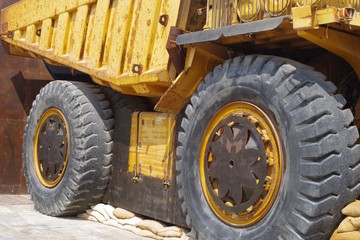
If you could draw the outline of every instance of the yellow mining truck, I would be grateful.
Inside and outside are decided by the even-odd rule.
[[[360,148],[357,144],[360,109],[360,5],[359,0],[123,0],[22,0],[1,11],[1,38],[12,54],[43,59],[56,79],[43,88],[34,102],[27,121],[24,138],[24,170],[30,194],[37,210],[52,217],[80,213],[90,205],[103,201],[160,220],[192,228],[189,235],[198,239],[327,239],[340,221],[342,207],[357,198],[360,192]]]

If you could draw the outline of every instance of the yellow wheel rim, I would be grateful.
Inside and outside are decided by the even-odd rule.
[[[283,157],[281,144],[276,130],[269,117],[259,107],[247,102],[235,102],[226,106],[216,113],[205,131],[201,145],[200,160],[200,173],[202,188],[206,199],[211,209],[221,221],[229,225],[237,227],[249,227],[264,218],[271,208],[277,196],[281,183],[283,167]]]
[[[34,165],[37,176],[42,185],[48,188],[52,188],[58,185],[65,173],[65,170],[68,163],[69,147],[69,137],[68,126],[64,116],[61,111],[55,108],[51,108],[42,115],[39,121],[34,138]]]

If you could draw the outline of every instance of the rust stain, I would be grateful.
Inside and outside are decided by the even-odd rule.
[[[26,193],[26,188],[22,166],[22,138],[27,115],[31,107],[33,101],[40,90],[48,81],[32,80],[28,78],[38,79],[50,77],[42,61],[31,59],[21,58],[7,55],[1,45],[0,47],[0,63],[3,68],[0,75],[0,81],[2,84],[0,90],[0,95],[4,97],[0,104],[0,109],[3,109],[0,113],[0,134],[3,138],[0,138],[0,194],[22,194]]]
[[[128,51],[127,56],[127,64],[130,70],[130,67],[132,63],[133,52],[134,48],[135,40],[137,33],[137,29],[141,26],[137,26],[139,25],[140,11],[142,3],[142,0],[139,0],[138,3],[136,10],[135,8],[135,13],[134,15],[135,21],[132,25],[130,41],[127,48]]]

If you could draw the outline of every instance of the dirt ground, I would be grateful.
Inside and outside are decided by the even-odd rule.
[[[60,218],[51,217],[43,215],[35,211],[28,195],[0,195],[0,240],[11,240],[28,239],[35,240],[39,239],[64,240],[98,240],[105,239],[109,240],[113,239],[132,240],[149,240],[149,238],[140,237],[132,233],[109,226],[80,219],[74,217]]]

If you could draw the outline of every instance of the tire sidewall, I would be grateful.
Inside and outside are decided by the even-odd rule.
[[[40,96],[39,100],[33,109],[28,122],[25,144],[25,151],[24,149],[25,156],[24,163],[26,166],[27,171],[26,172],[28,184],[32,186],[32,190],[36,193],[32,195],[43,199],[38,199],[39,201],[43,201],[47,199],[60,199],[56,196],[60,196],[63,192],[64,187],[69,184],[69,173],[73,167],[73,163],[74,159],[69,156],[74,156],[74,149],[75,145],[74,140],[74,134],[72,126],[72,121],[68,117],[72,115],[67,103],[61,98],[53,95],[57,93],[49,92],[52,94],[45,97],[42,93]],[[37,176],[35,169],[34,162],[34,158],[33,154],[28,154],[34,152],[34,139],[39,122],[43,114],[50,108],[55,108],[61,111],[64,116],[67,123],[67,129],[69,136],[70,143],[69,144],[70,152],[69,150],[68,161],[63,178],[55,187],[51,188],[45,187],[40,181]]]
[[[186,182],[184,187],[185,195],[190,196],[189,210],[188,213],[193,222],[193,225],[201,229],[200,234],[204,234],[207,236],[199,236],[200,239],[274,239],[274,237],[281,233],[281,229],[286,223],[286,219],[291,213],[291,207],[287,204],[294,202],[299,179],[298,179],[294,169],[298,169],[298,161],[290,161],[293,156],[298,156],[298,147],[290,118],[284,108],[284,100],[280,98],[267,82],[255,75],[230,79],[225,77],[221,80],[207,87],[205,91],[198,93],[201,97],[197,105],[199,107],[194,109],[194,114],[189,123],[190,127],[189,132],[189,141],[184,146],[185,152],[184,181]],[[260,221],[252,226],[245,228],[234,228],[220,221],[209,207],[202,190],[199,171],[199,157],[202,139],[209,123],[214,115],[223,107],[235,101],[244,101],[254,104],[264,111],[270,118],[272,122],[276,127],[282,146],[284,155],[283,160],[283,175],[278,195],[271,209],[265,217]],[[206,226],[202,224],[206,222]]]
[[[110,179],[111,169],[113,136],[112,132],[114,122],[113,117],[113,113],[105,96],[99,88],[89,84],[73,82],[59,81],[54,81],[45,86],[40,92],[33,104],[28,120],[24,140],[24,166],[25,176],[30,194],[37,210],[47,215],[56,216],[73,215],[84,211],[89,207],[102,201],[104,195]],[[58,109],[62,113],[67,124],[67,128],[69,136],[69,147],[68,160],[64,175],[58,184],[51,188],[46,187],[42,184],[37,176],[34,164],[34,139],[37,127],[41,118],[46,111],[52,108]]]

